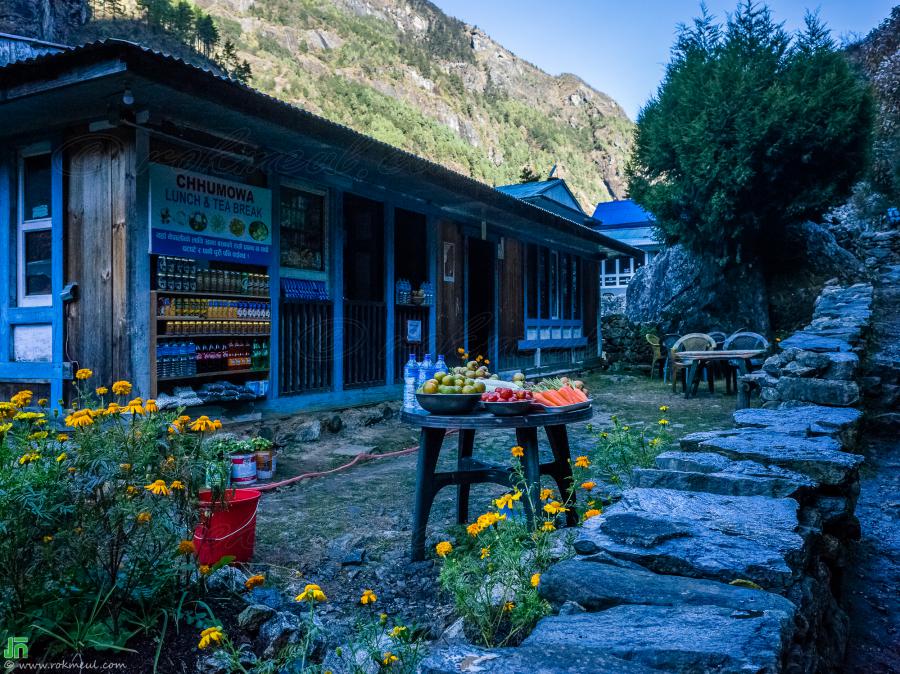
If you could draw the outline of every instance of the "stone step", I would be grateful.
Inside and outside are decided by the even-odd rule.
[[[681,440],[683,450],[718,454],[737,461],[751,461],[768,466],[774,466],[805,475],[819,485],[847,485],[858,481],[858,468],[865,460],[863,456],[840,451],[840,443],[829,437],[800,437],[761,429],[754,432],[728,435],[698,434],[687,436]],[[705,436],[699,439],[696,435]]]
[[[837,408],[815,405],[804,405],[778,409],[750,408],[738,410],[733,415],[734,423],[739,427],[766,428],[771,431],[793,435],[814,436],[829,436],[837,438],[847,448],[855,447],[856,431],[862,414],[859,410],[851,408]]]
[[[601,612],[549,617],[542,619],[522,645],[537,648],[555,648],[561,646],[614,656],[659,670],[683,673],[714,672],[721,674],[773,673],[781,671],[781,664],[789,646],[793,623],[790,615],[781,611],[743,611],[715,606],[696,606],[686,605],[669,607],[625,605]],[[597,668],[595,672],[614,671]]]
[[[632,476],[632,485],[636,487],[663,488],[691,491],[704,491],[717,494],[739,496],[768,496],[777,498],[793,496],[804,490],[810,489],[818,485],[815,481],[801,473],[754,461],[736,461],[719,454],[706,452],[665,452],[656,458],[656,468],[636,469]]]
[[[558,562],[540,577],[539,593],[556,608],[568,601],[575,602],[588,611],[601,611],[618,605],[633,604],[663,606],[692,605],[708,605],[737,610],[754,611],[777,610],[793,616],[797,609],[790,601],[779,595],[756,589],[751,589],[709,580],[657,574],[640,568],[633,568],[595,561],[588,557]]]
[[[582,674],[659,674],[659,670],[594,650],[586,650],[577,646],[525,646],[514,648],[487,649],[463,645],[444,648],[431,653],[420,665],[417,671],[421,674]]]
[[[798,526],[798,503],[792,499],[757,496],[731,496],[666,489],[635,488],[625,490],[621,500],[608,508],[604,514],[586,521],[575,538],[574,547],[581,555],[605,552],[615,558],[636,563],[654,572],[729,582],[738,579],[748,579],[769,590],[782,591],[795,582],[809,555],[806,538],[812,531]]]

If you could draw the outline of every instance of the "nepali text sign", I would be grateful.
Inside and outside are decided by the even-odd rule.
[[[150,164],[150,205],[151,253],[265,266],[270,265],[272,242],[271,195],[269,190],[158,164]]]

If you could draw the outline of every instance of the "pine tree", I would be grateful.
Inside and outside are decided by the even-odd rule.
[[[522,183],[535,182],[540,180],[540,176],[529,166],[525,165],[522,169],[519,176],[519,182]]]
[[[214,21],[210,15],[201,13],[196,17],[195,28],[201,50],[204,55],[208,57],[211,55],[219,39],[219,33]]]

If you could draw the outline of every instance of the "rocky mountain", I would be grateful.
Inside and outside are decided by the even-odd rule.
[[[426,157],[492,185],[517,182],[525,165],[543,176],[555,165],[589,213],[597,201],[625,196],[624,165],[631,148],[633,124],[614,100],[573,75],[551,76],[506,49],[481,30],[449,16],[427,0],[194,0],[194,5],[213,16],[221,36],[236,44],[239,59],[247,59],[253,70],[252,86],[404,149]],[[111,0],[7,0],[14,9],[5,16],[0,9],[0,28],[43,37],[81,41],[107,36],[128,38],[172,50],[171,40],[143,23],[134,0],[115,0],[116,16],[111,20],[106,10]]]

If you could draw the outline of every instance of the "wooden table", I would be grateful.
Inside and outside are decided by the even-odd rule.
[[[401,421],[421,427],[418,458],[412,541],[412,560],[417,561],[424,559],[427,522],[435,495],[445,486],[457,485],[457,523],[464,524],[468,522],[470,488],[472,484],[493,483],[514,488],[512,468],[472,458],[476,430],[511,429],[515,430],[516,444],[524,448],[524,454],[520,459],[529,492],[523,502],[530,522],[539,510],[540,475],[548,475],[554,479],[563,499],[574,499],[567,424],[590,420],[594,410],[588,408],[569,412],[534,412],[527,415],[500,417],[481,410],[465,415],[434,415],[429,413],[405,410],[401,412]],[[437,473],[436,466],[445,436],[449,430],[458,430],[457,470]],[[538,428],[544,428],[554,461],[543,463],[539,461]],[[576,515],[570,507],[566,514],[568,527],[577,524]]]
[[[709,351],[690,351],[676,352],[674,356],[676,360],[688,363],[685,391],[685,398],[689,398],[696,393],[699,383],[697,376],[698,371],[711,363],[737,361],[737,366],[741,374],[748,374],[751,360],[766,352],[762,350],[711,350]]]

